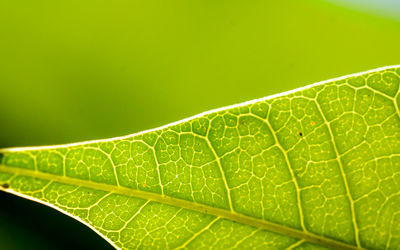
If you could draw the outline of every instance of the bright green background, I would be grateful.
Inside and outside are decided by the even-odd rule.
[[[231,1],[88,1],[1,1],[0,9],[0,147],[54,144],[119,136],[155,127],[211,109],[277,93],[318,81],[382,66],[400,63],[400,19],[381,11],[374,13],[337,5],[332,1]],[[1,193],[0,230],[8,233],[11,237],[1,237],[0,246],[36,246],[40,248],[60,248],[72,244],[92,244],[97,247],[105,244],[100,237],[95,243],[96,235],[70,219],[50,214],[49,210]],[[74,243],[69,240],[59,241],[66,232],[79,239]]]

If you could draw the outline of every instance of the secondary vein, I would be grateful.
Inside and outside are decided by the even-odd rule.
[[[359,238],[359,232],[357,224],[354,205],[354,201],[351,195],[347,178],[344,171],[343,164],[341,160],[339,152],[337,148],[336,142],[334,138],[330,124],[327,120],[317,100],[315,100],[316,106],[321,115],[323,119],[325,124],[327,125],[330,136],[333,143],[332,144],[335,152],[337,163],[338,161],[340,171],[342,178],[343,179],[347,197],[348,197],[350,205],[352,220],[353,228],[354,230],[355,240],[358,247],[362,247],[361,246]]]

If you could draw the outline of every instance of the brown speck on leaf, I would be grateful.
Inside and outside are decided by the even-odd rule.
[[[314,123],[316,122],[312,121],[310,122],[311,126],[314,126],[316,124]]]
[[[9,184],[7,183],[5,183],[1,185],[2,188],[7,189],[9,188]]]
[[[302,132],[298,132],[299,137],[300,136],[303,136]]]

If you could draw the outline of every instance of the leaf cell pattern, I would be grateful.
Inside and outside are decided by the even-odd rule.
[[[4,190],[52,206],[90,226],[117,248],[142,249],[152,248],[167,249],[317,249],[326,247],[341,248],[400,249],[400,67],[388,67],[306,87],[297,91],[208,113],[159,129],[121,138],[62,146],[2,150],[0,154],[0,183]]]

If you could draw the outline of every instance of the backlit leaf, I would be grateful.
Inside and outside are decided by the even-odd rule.
[[[341,248],[400,249],[400,66],[392,66],[319,83],[285,93],[209,112],[159,128],[124,137],[57,146],[4,149],[0,151],[0,185],[4,191],[51,206],[89,226],[117,248],[159,248],[218,249],[241,248],[270,249]]]

